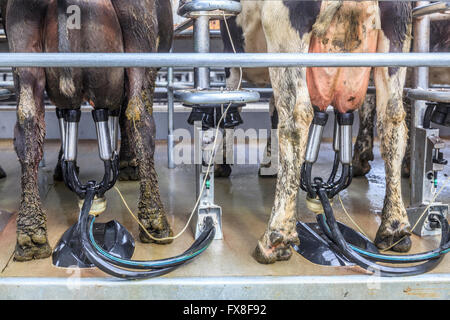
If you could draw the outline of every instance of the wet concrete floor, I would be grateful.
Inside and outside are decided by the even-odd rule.
[[[223,220],[224,240],[215,242],[200,258],[164,277],[255,276],[326,275],[356,275],[354,270],[314,265],[295,252],[290,261],[277,263],[272,265],[260,265],[250,256],[268,221],[273,201],[276,178],[258,178],[258,165],[235,165],[230,179],[216,179],[216,201],[223,209]],[[167,146],[163,143],[158,143],[156,153],[156,163],[159,179],[162,199],[175,234],[184,227],[195,201],[194,165],[182,165],[172,170],[167,169]],[[364,178],[355,178],[350,188],[342,193],[342,198],[347,209],[353,218],[369,236],[373,240],[379,224],[384,195],[384,169],[377,143],[371,172]],[[52,266],[51,258],[23,263],[16,262],[11,259],[15,244],[15,219],[12,218],[6,226],[0,230],[0,277],[69,277],[76,271]],[[60,181],[50,185],[44,196],[43,205],[48,215],[49,244],[54,247],[65,230],[75,223],[78,215],[77,199]],[[14,213],[18,210],[20,198],[20,169],[11,141],[0,141],[0,164],[8,174],[8,178],[0,180],[0,209]],[[193,241],[192,227],[172,244],[164,246],[136,242],[135,259],[157,259],[176,255],[188,248]],[[82,179],[100,179],[102,164],[98,158],[97,144],[91,141],[82,141],[79,146],[79,163]],[[116,191],[112,190],[107,193],[108,208],[98,221],[107,221],[115,219],[124,224],[136,239],[138,238],[138,227],[122,203]],[[139,190],[138,182],[120,182],[116,185],[122,191],[132,210],[136,210]],[[332,156],[331,147],[328,143],[321,153],[320,159],[315,168],[317,174],[327,174],[330,170]],[[50,175],[56,163],[58,143],[50,140],[45,147],[46,168]],[[305,194],[301,191],[298,198],[298,219],[305,221],[315,221],[315,215],[306,209]],[[422,239],[413,235],[413,252],[420,252],[434,247],[439,240],[435,238]],[[334,206],[339,221],[354,227],[336,200]],[[450,256],[446,258],[432,273],[450,273]],[[105,277],[104,273],[94,268],[81,271],[80,277]],[[445,203],[450,203],[450,187],[449,185],[437,199]],[[409,205],[409,182],[404,178],[403,183],[404,202]],[[446,149],[445,158],[450,159],[450,152]],[[449,165],[445,173],[450,174]]]

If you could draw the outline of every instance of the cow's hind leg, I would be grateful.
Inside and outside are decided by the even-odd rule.
[[[157,70],[140,68],[128,68],[127,73],[127,105],[125,115],[129,125],[127,126],[131,149],[136,157],[140,183],[139,216],[140,221],[153,238],[164,238],[172,236],[172,231],[168,222],[163,205],[161,201],[156,171],[154,165],[155,139],[156,129],[153,114],[153,99]],[[157,52],[157,37],[158,29],[155,3],[151,1],[132,1],[112,0],[122,29],[126,53]],[[156,241],[147,235],[145,230],[140,229],[140,238],[142,242],[170,243],[172,241]]]
[[[23,68],[14,70],[16,89],[18,99],[17,108],[17,123],[15,129],[15,137],[14,144],[22,169],[21,183],[22,189],[21,200],[17,220],[17,243],[15,253],[15,260],[24,261],[36,258],[44,258],[50,256],[52,248],[48,245],[46,216],[42,208],[38,187],[38,167],[43,155],[43,146],[45,133],[44,110],[44,100],[45,76],[44,69],[36,68]],[[46,7],[46,1],[39,2],[35,1],[15,0],[8,3],[7,25],[9,45],[12,52],[42,52],[42,21]]]
[[[353,176],[364,176],[370,171],[371,167],[369,161],[374,161],[373,149],[374,129],[375,123],[376,107],[374,95],[367,95],[365,101],[365,102],[358,112],[359,116],[359,132],[354,146],[353,167]]]
[[[131,140],[131,144],[133,151],[136,155],[140,182],[139,219],[149,233],[155,238],[164,238],[172,236],[172,231],[166,217],[163,205],[161,201],[156,171],[154,165],[155,140],[156,130],[152,110],[153,91],[154,89],[157,71],[148,69],[147,82],[148,88],[142,90],[139,95],[131,98],[128,105],[126,114],[127,118],[131,123],[131,127],[128,134]],[[145,231],[141,229],[140,238],[142,242],[156,242],[162,244],[172,242],[170,241],[156,241],[147,235]]]
[[[279,159],[278,174],[274,205],[267,229],[258,243],[254,256],[259,263],[269,263],[289,259],[292,254],[291,245],[299,241],[295,228],[296,220],[296,199],[299,188],[300,174],[306,147],[309,127],[313,117],[313,112],[306,84],[306,71],[302,69],[283,69],[271,70],[271,74],[279,120],[278,130],[279,134]]]
[[[403,104],[403,91],[406,75],[406,68],[375,68],[375,82],[377,93],[376,97],[378,130],[381,140],[381,154],[385,163],[386,185],[386,191],[382,215],[382,221],[376,236],[375,242],[378,247],[382,249],[392,248],[393,251],[405,252],[409,250],[411,246],[411,242],[408,229],[410,225],[408,219],[402,198],[401,189],[401,168],[407,142],[407,128],[405,119],[406,115]],[[393,44],[383,32],[380,32],[378,47],[378,52],[386,52],[393,49]],[[404,35],[404,40],[402,48],[402,52],[409,52],[409,35],[410,25]],[[384,31],[389,35],[389,28]]]
[[[15,130],[15,138],[14,145],[22,167],[22,174],[21,179],[22,191],[20,207],[17,222],[17,244],[15,254],[15,260],[22,261],[30,260],[34,258],[43,258],[48,257],[51,253],[51,249],[48,243],[47,234],[46,216],[42,208],[37,181],[39,163],[42,159],[45,130],[43,93],[44,94],[45,79],[43,70],[34,69],[22,70],[18,71],[19,86],[18,119]]]

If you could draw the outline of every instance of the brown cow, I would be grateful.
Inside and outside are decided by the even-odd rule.
[[[44,89],[51,100],[60,109],[79,109],[83,101],[88,101],[94,108],[116,110],[121,107],[126,121],[125,125],[136,162],[140,180],[139,218],[150,233],[159,238],[170,236],[172,232],[165,215],[159,192],[153,157],[155,145],[155,127],[152,108],[156,69],[132,68],[128,69],[114,68],[107,69],[27,68],[16,68],[14,74],[17,97],[17,111],[18,119],[15,131],[15,146],[22,168],[22,196],[17,222],[17,244],[14,258],[20,261],[47,257],[52,253],[47,238],[47,222],[38,193],[37,176],[38,165],[42,157],[45,132],[44,111]],[[159,48],[170,49],[172,40],[172,14],[170,2],[163,0],[21,0],[9,0],[2,3],[9,45],[11,52],[156,52]],[[79,9],[81,22],[79,28],[67,28],[67,10],[74,5]],[[140,238],[145,242],[151,241],[141,229]]]

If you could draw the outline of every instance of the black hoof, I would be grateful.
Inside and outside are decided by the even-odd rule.
[[[7,177],[6,176],[6,174],[4,170],[0,167],[0,179]]]
[[[410,236],[404,236],[402,240],[394,246],[392,247],[392,251],[403,253],[409,252],[412,246],[412,242],[410,238]],[[394,244],[402,238],[397,238],[396,240],[394,237]]]
[[[215,167],[214,176],[218,178],[226,178],[230,177],[232,170],[231,166],[226,164],[221,164],[223,165],[218,165]]]
[[[381,250],[387,250],[388,248],[393,251],[398,252],[404,253],[409,251],[411,249],[412,243],[409,235],[400,236],[398,237],[390,236],[384,237],[382,238],[377,235],[376,239],[375,240],[375,245]],[[400,241],[398,240],[403,239]],[[396,244],[394,243],[399,242]]]
[[[353,167],[353,176],[356,177],[360,177],[364,176],[371,171],[371,167],[368,161],[363,161],[361,162],[354,162]]]
[[[121,181],[137,181],[139,180],[138,169],[137,167],[129,166],[125,166],[127,167],[120,168],[119,175],[118,179]]]

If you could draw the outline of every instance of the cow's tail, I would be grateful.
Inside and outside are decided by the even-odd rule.
[[[313,26],[313,33],[319,38],[324,36],[328,30],[336,13],[337,13],[341,6],[342,6],[343,0],[339,0],[335,1],[329,1],[328,5],[324,11],[320,13],[320,15]]]
[[[70,46],[69,35],[67,24],[68,17],[67,16],[67,0],[57,0],[58,12],[58,51],[63,53],[67,53],[71,52]],[[75,94],[75,86],[73,78],[73,70],[70,68],[62,68],[61,76],[59,83],[60,90],[63,95],[70,97]]]

